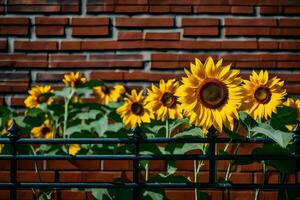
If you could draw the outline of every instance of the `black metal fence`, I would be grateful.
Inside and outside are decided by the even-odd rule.
[[[273,140],[264,138],[250,139],[240,139],[218,138],[214,129],[210,129],[208,134],[208,138],[153,138],[149,139],[141,137],[141,131],[138,126],[133,132],[133,137],[129,138],[69,138],[41,139],[19,138],[17,125],[14,124],[9,130],[8,138],[0,138],[0,144],[11,144],[11,151],[9,155],[0,155],[0,160],[10,160],[10,182],[0,183],[0,188],[10,189],[10,200],[16,200],[16,189],[27,188],[53,188],[57,189],[66,188],[133,188],[134,195],[134,199],[140,199],[140,188],[188,188],[211,189],[293,189],[300,188],[300,184],[298,181],[298,174],[300,166],[300,129],[299,125],[294,132],[295,154],[285,155],[216,155],[216,143],[246,143],[250,144],[259,143],[274,143]],[[133,160],[133,181],[121,184],[112,182],[106,183],[101,182],[91,183],[68,183],[38,182],[17,182],[17,160]],[[220,183],[217,182],[216,160],[253,160],[257,161],[266,160],[294,160],[298,163],[295,167],[295,183],[286,184],[242,184]],[[208,160],[209,164],[209,182],[205,183],[160,183],[140,182],[139,160]],[[74,156],[70,155],[21,155],[17,154],[17,145],[24,144],[92,144],[116,143],[131,144],[134,146],[134,154],[128,155],[78,155]],[[143,155],[140,154],[140,145],[146,143],[209,143],[208,153],[199,155]]]

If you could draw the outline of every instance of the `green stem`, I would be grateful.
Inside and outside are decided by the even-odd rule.
[[[145,166],[145,181],[147,182],[148,181],[149,173],[149,164],[148,162]]]
[[[65,97],[65,101],[64,112],[64,117],[63,132],[63,136],[66,132],[67,127],[68,113],[68,109],[69,103],[75,91],[73,88],[69,96]]]
[[[196,177],[198,177],[197,170],[198,169],[197,165],[197,161],[195,160],[193,161],[194,167],[194,183],[197,183],[198,182],[198,178]],[[194,192],[195,200],[198,200],[198,189],[196,188],[194,188]]]
[[[170,120],[166,119],[166,138],[169,138],[170,137],[169,132],[169,121]]]

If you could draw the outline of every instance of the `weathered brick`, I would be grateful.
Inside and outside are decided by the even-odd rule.
[[[57,17],[36,17],[35,20],[35,25],[56,25],[54,26],[61,25],[67,25],[69,20],[67,19],[69,18]]]
[[[192,11],[192,6],[186,5],[179,6],[169,5],[153,5],[149,6],[149,12],[152,13],[191,13]]]
[[[100,26],[98,27],[73,27],[72,30],[72,34],[73,36],[82,37],[86,37],[91,36],[95,37],[100,36],[105,36],[109,35],[109,31],[108,27]]]
[[[184,29],[183,36],[187,37],[188,36],[217,36],[219,35],[219,31],[218,27],[187,27],[185,28]]]
[[[145,35],[145,40],[179,40],[180,38],[180,33],[178,32],[146,32]]]
[[[92,17],[78,18],[74,18],[74,16],[71,20],[71,25],[74,26],[102,26],[109,25],[109,18],[107,17]]]
[[[143,38],[143,33],[140,31],[120,31],[122,32],[118,32],[118,40],[142,40]]]
[[[189,26],[194,27],[201,26],[205,27],[210,26],[217,26],[219,25],[219,21],[218,19],[206,18],[182,18],[182,27],[185,27]]]
[[[57,42],[53,41],[15,41],[14,44],[14,49],[17,51],[54,51],[58,49],[58,45]]]
[[[65,30],[63,26],[37,26],[35,29],[36,35],[40,37],[51,36],[64,36],[65,34]]]
[[[252,26],[258,27],[256,26],[270,27],[274,27],[278,24],[277,23],[276,19],[245,19],[229,18],[225,18],[225,26]]]
[[[129,28],[146,27],[150,28],[153,27],[173,27],[174,25],[174,18],[167,17],[161,18],[154,17],[140,18],[119,17],[118,17],[117,16],[115,26],[118,27],[122,28],[123,27]]]

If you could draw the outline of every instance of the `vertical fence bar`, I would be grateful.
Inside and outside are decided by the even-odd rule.
[[[13,185],[13,186],[10,190],[10,200],[16,200],[17,182],[17,161],[15,157],[17,153],[17,143],[16,143],[19,138],[18,134],[19,130],[19,128],[15,121],[14,120],[12,125],[8,130],[9,134],[8,137],[10,140],[10,152],[13,157],[10,161],[10,181]]]
[[[140,198],[139,183],[140,185],[139,178],[139,161],[140,160],[137,159],[133,160],[133,182],[138,186],[133,188],[133,199],[135,200],[139,200]],[[139,156],[139,152],[140,140],[139,142],[141,135],[141,130],[139,126],[137,124],[133,131],[134,147],[134,154],[136,158]]]
[[[215,154],[216,144],[214,141],[209,144],[208,152],[209,160],[209,182],[210,184],[214,184],[218,181],[216,181],[217,173],[216,163]],[[217,138],[216,129],[213,127],[211,127],[208,131],[208,138],[212,139],[213,140]]]
[[[295,149],[295,153],[296,155],[300,155],[300,123],[298,123],[296,127],[293,132],[294,132],[294,137]],[[300,167],[300,161],[298,160],[296,161],[295,172],[295,184],[298,184],[299,182],[298,178],[299,180],[298,174]]]

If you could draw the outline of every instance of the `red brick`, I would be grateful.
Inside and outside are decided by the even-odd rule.
[[[258,47],[257,42],[253,41],[223,41],[221,45],[222,47],[222,49],[257,49]]]
[[[0,82],[0,92],[7,93],[17,93],[28,92],[26,91],[30,88],[28,88],[28,84],[26,83],[20,83],[4,82]]]
[[[112,81],[123,80],[124,72],[105,71],[101,72],[91,72],[90,77],[91,80],[100,79],[104,81]]]
[[[233,183],[235,184],[244,183],[252,184],[253,182],[253,176],[251,172],[247,173],[234,172],[233,171],[229,180]],[[218,177],[222,178],[221,177],[225,179],[226,175],[226,173],[224,172],[220,172],[222,173],[218,173]]]
[[[56,199],[69,200],[85,200],[86,198],[86,192],[84,191],[77,191],[67,190],[63,190],[59,192],[57,196],[59,197]]]
[[[254,7],[250,6],[232,6],[231,11],[232,14],[237,14],[248,15],[252,15],[254,12]]]
[[[124,72],[124,80],[132,81],[133,80],[138,81],[136,80],[143,81],[158,81],[162,79],[167,80],[173,78],[181,78],[182,74],[171,74],[153,73],[137,71],[133,71],[131,72]]]
[[[83,171],[60,171],[59,174],[59,178],[60,182],[86,182],[85,175]]]
[[[80,6],[78,5],[61,5],[61,12],[64,13],[79,13],[80,11]]]
[[[55,17],[36,17],[35,20],[35,25],[56,25],[54,26],[63,25],[67,25],[69,20],[67,19],[69,18]]]
[[[115,180],[113,179],[119,178],[123,175],[122,174],[120,171],[116,172],[102,171],[104,172],[91,172],[85,173],[85,181],[88,182],[112,182]]]
[[[300,48],[300,42],[296,41],[281,41],[283,42],[279,42],[279,49],[284,50],[299,50]]]
[[[90,13],[105,13],[114,12],[114,5],[105,5],[107,4],[98,5],[88,4],[87,7],[87,12]]]
[[[106,160],[104,161],[103,162],[103,170],[108,171],[113,171],[118,170],[116,171],[123,170],[132,170],[132,161],[122,160]]]
[[[14,49],[17,51],[53,51],[58,49],[58,45],[57,42],[53,41],[15,41],[14,44]]]
[[[232,10],[231,6],[219,6],[211,5],[207,6],[205,5],[203,6],[194,6],[194,13],[212,13],[214,14],[219,13],[223,14],[227,13],[231,13],[231,8]]]
[[[229,18],[225,18],[225,26],[254,26],[273,27],[277,25],[276,19],[245,19]]]
[[[163,61],[159,62],[155,61],[152,61],[151,64],[151,69],[162,69],[160,70],[167,69],[177,69],[188,68],[190,64],[190,61],[184,61],[180,62],[176,61],[175,62],[169,61]]]
[[[148,6],[144,5],[115,5],[114,8],[115,13],[144,13],[148,11]]]
[[[295,84],[293,85],[287,85],[286,87],[288,95],[289,94],[300,94],[300,84]]]
[[[260,14],[263,15],[279,14],[281,14],[283,10],[284,9],[280,6],[260,6]]]
[[[123,32],[118,32],[118,40],[142,40],[143,38],[143,33],[140,31],[121,31]]]
[[[38,36],[63,36],[65,34],[64,27],[62,26],[37,26],[35,29],[37,37]]]
[[[79,160],[75,161],[57,160],[48,160],[46,166],[47,166],[46,169],[49,170],[88,170],[99,170],[100,168],[100,161],[96,160],[91,160],[83,161]]]
[[[143,61],[143,56],[138,54],[98,54],[96,55],[92,55],[90,56],[90,60],[99,60],[106,61],[123,60],[134,60]]]
[[[283,62],[278,62],[277,65],[278,68],[287,68],[298,69],[300,65],[300,62],[288,62],[290,61],[285,62],[281,61]]]
[[[231,28],[227,27],[229,28],[225,28],[225,35],[228,36],[267,36],[271,35],[271,29],[269,28],[262,28],[244,27],[240,28],[230,27]]]
[[[39,170],[40,176],[38,174],[34,171],[18,171],[17,174],[17,181],[24,182],[54,182],[54,172],[52,171],[40,171]],[[38,178],[40,177],[40,179]]]
[[[230,193],[230,200],[242,200],[240,199],[247,200],[251,200],[255,199],[255,192],[254,190],[250,191],[239,191],[231,190]]]
[[[185,37],[190,36],[217,36],[219,35],[219,31],[218,27],[186,27],[188,28],[184,28],[184,32],[183,34]]]
[[[61,8],[61,6],[57,5],[25,5],[27,6],[21,5],[8,5],[7,8],[7,12],[10,13],[56,13],[60,12]]]
[[[108,27],[104,27],[98,26],[100,27],[96,26],[98,27],[73,27],[72,30],[72,35],[75,36],[85,36],[83,37],[92,36],[107,36],[109,34],[109,30]]]
[[[27,36],[29,33],[29,28],[26,26],[0,26],[0,35],[10,35],[23,36]]]
[[[5,102],[3,97],[0,97],[0,105],[4,105]]]
[[[107,17],[87,17],[83,18],[72,18],[71,23],[72,26],[98,26],[109,25],[109,18]]]
[[[33,195],[31,190],[17,190],[17,199],[27,200],[31,200],[33,199]],[[9,190],[0,190],[0,200],[6,200],[10,199],[10,198],[9,194],[10,196]]]
[[[262,165],[260,163],[254,162],[254,163],[246,165],[239,165],[237,170],[241,172],[248,171],[261,171],[262,169]]]
[[[272,184],[278,184],[279,182],[279,177],[278,173],[268,172],[267,179],[267,183]],[[256,172],[254,175],[254,183],[261,184],[263,184],[265,179],[265,175],[261,172]]]
[[[14,107],[25,107],[25,103],[24,102],[25,98],[16,97],[12,97],[10,100],[10,105]]]
[[[208,26],[217,26],[219,25],[219,21],[218,19],[206,18],[182,18],[182,27],[190,26],[194,27],[199,26],[203,26],[207,27]]]
[[[180,33],[178,32],[146,32],[145,35],[145,40],[179,40],[180,38]]]
[[[299,15],[300,11],[300,6],[285,6],[283,9],[283,14],[290,15]]]
[[[51,56],[50,54],[50,59],[52,62],[55,61],[82,61],[86,60],[86,55],[76,54],[68,55],[70,54],[62,54],[56,55],[58,54],[52,54]]]
[[[278,42],[270,41],[259,41],[258,43],[258,47],[259,49],[270,50],[278,49]]]
[[[174,18],[167,17],[163,18],[154,17],[140,18],[119,17],[118,17],[117,16],[115,26],[118,27],[122,28],[123,27],[131,28],[140,27],[173,27],[174,25]]]
[[[81,42],[79,41],[62,41],[60,46],[60,50],[80,50],[81,48]]]
[[[22,26],[28,25],[30,21],[29,18],[13,17],[0,17],[0,25],[24,25]]]
[[[0,40],[0,50],[4,50],[7,49],[7,41],[5,40]]]
[[[152,13],[191,13],[192,11],[192,6],[186,5],[179,6],[167,5],[162,6],[160,5],[153,5],[149,6],[149,12]]]
[[[279,24],[279,27],[299,27],[300,25],[300,20],[298,19],[284,19],[282,18],[278,20]]]
[[[143,66],[143,62],[141,61],[80,61],[82,62],[74,61],[61,61],[59,62],[52,62],[51,64],[51,68],[142,68]]]

